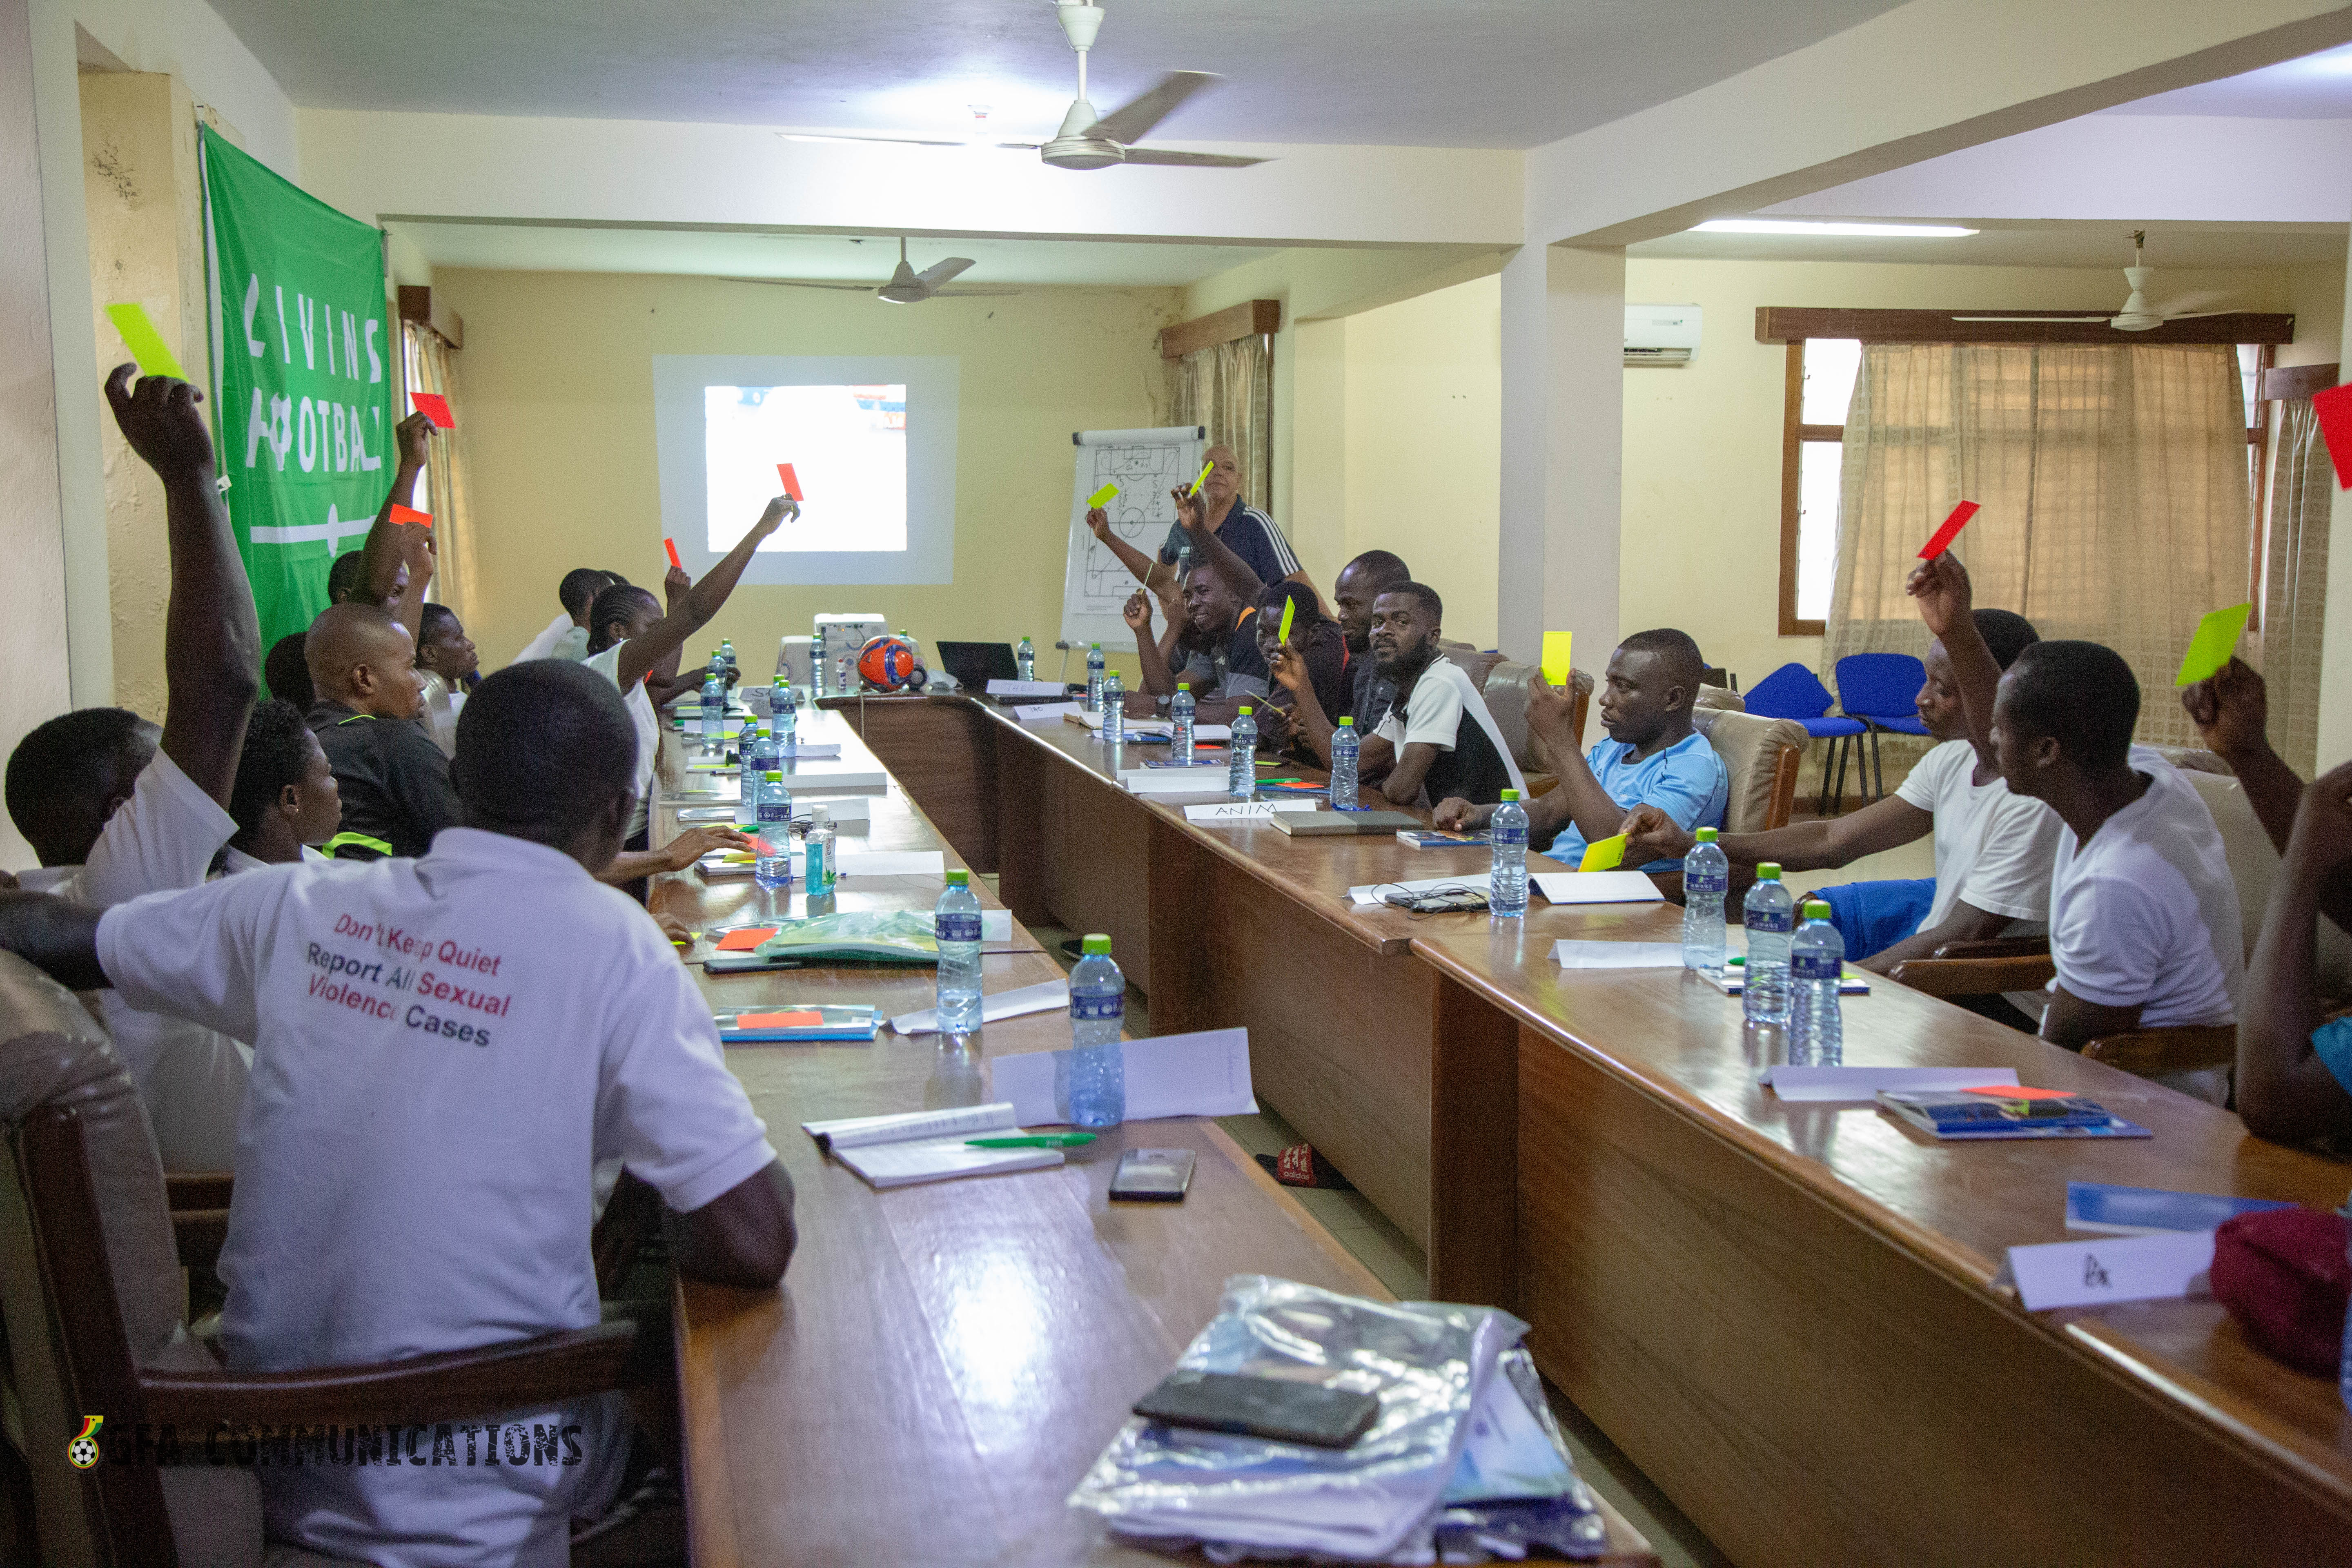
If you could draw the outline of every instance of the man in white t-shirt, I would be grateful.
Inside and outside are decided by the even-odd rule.
[[[614,580],[601,570],[582,567],[568,572],[559,583],[559,599],[563,610],[514,658],[514,664],[553,657],[576,661],[585,657],[588,640],[589,613],[593,598]]]
[[[2137,681],[2122,657],[2098,644],[2042,642],[2027,650],[2000,680],[1993,712],[1993,742],[2003,774],[2013,793],[2044,801],[2062,820],[2052,880],[2050,938],[2056,974],[2041,1026],[2042,1037],[2074,1048],[2102,1036],[2142,1028],[2234,1023],[2243,979],[2243,940],[2239,901],[2217,826],[2193,786],[2176,770],[2130,744],[2140,702]]]
[[[27,734],[8,759],[5,794],[11,817],[40,859],[40,869],[21,872],[18,885],[100,910],[156,890],[199,886],[236,826],[226,809],[257,684],[260,637],[251,594],[216,483],[213,439],[199,407],[202,395],[185,382],[151,375],[131,387],[132,366],[125,364],[110,376],[105,392],[127,442],[163,481],[172,574],[165,624],[166,721],[162,729],[121,708],[82,709],[50,720]],[[163,1028],[108,990],[100,1008],[142,1096],[167,1169],[216,1171],[228,1163],[220,1109],[241,1091],[244,1064],[232,1041]]]
[[[219,1343],[232,1370],[273,1371],[352,1364],[489,1345],[597,1323],[601,1311],[590,1247],[595,1163],[616,1156],[665,1199],[670,1253],[682,1275],[756,1289],[779,1279],[793,1249],[791,1185],[720,1050],[709,1008],[652,921],[592,875],[615,854],[633,804],[633,736],[617,695],[602,678],[561,661],[534,661],[487,679],[461,717],[456,766],[468,826],[445,830],[424,858],[271,866],[94,914],[23,894],[0,895],[0,942],[70,984],[113,984],[133,1001],[255,1043],[222,1275],[228,1288]],[[414,1568],[565,1563],[568,1520],[599,1512],[616,1486],[627,1443],[620,1402],[609,1396],[498,1416],[500,1431],[562,1435],[480,1465],[429,1409],[397,1424],[415,1445],[404,1462],[259,1469],[270,1537],[327,1554]]]

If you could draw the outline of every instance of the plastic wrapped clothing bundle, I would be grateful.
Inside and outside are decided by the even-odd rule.
[[[937,963],[938,946],[932,915],[927,912],[895,910],[876,912],[846,912],[783,922],[754,952],[761,957],[873,959],[914,963]]]
[[[1463,1305],[1381,1303],[1265,1276],[1236,1276],[1227,1280],[1219,1312],[1180,1356],[1178,1368],[1284,1378],[1370,1394],[1381,1402],[1371,1431],[1348,1449],[1336,1450],[1129,1421],[1084,1478],[1068,1502],[1098,1513],[1120,1534],[1368,1561],[1383,1560],[1423,1528],[1440,1503],[1468,1435],[1468,1417],[1494,1373],[1499,1357],[1526,1332],[1526,1323],[1497,1310]]]

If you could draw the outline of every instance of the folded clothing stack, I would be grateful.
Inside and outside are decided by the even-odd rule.
[[[1114,1531],[1171,1547],[1197,1542],[1216,1562],[1301,1555],[1360,1562],[1475,1562],[1494,1555],[1598,1556],[1605,1548],[1605,1523],[1573,1468],[1526,1353],[1514,1348],[1527,1325],[1495,1309],[1441,1303],[1383,1303],[1259,1275],[1229,1279],[1219,1312],[1180,1358],[1178,1368],[1302,1381],[1374,1395],[1381,1407],[1373,1427],[1348,1449],[1331,1449],[1129,1420],[1068,1499],[1072,1505],[1101,1514]]]

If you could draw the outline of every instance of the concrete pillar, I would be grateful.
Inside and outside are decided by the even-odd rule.
[[[1571,631],[1577,665],[1598,676],[1620,635],[1619,603],[1624,267],[1623,249],[1528,246],[1504,266],[1501,291],[1502,422],[1497,645],[1510,658],[1537,659],[1544,630]]]

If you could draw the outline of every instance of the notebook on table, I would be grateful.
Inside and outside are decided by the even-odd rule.
[[[1277,813],[1271,820],[1277,829],[1292,837],[1366,836],[1392,835],[1402,829],[1419,829],[1423,826],[1418,818],[1402,811],[1359,810],[1305,813]]]

